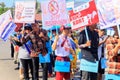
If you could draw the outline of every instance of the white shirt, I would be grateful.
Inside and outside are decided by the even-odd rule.
[[[24,45],[20,47],[19,48],[19,53],[18,51],[19,55],[18,53],[18,58],[23,59],[31,59],[30,55],[26,49]]]
[[[55,51],[55,55],[58,56],[64,57],[69,56],[70,52],[71,45],[70,42],[70,38],[68,36],[67,39],[65,42],[63,48],[61,45],[65,39],[64,35],[62,33],[59,37],[57,44],[56,50]]]

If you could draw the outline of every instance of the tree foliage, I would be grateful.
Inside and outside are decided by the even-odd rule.
[[[7,8],[5,4],[3,3],[5,2],[1,2],[0,5],[0,15],[4,13],[5,12],[11,8]]]
[[[36,5],[36,13],[41,13],[41,7],[39,2],[37,0]]]

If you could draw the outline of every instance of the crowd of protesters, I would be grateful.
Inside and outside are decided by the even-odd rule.
[[[98,25],[94,24],[87,27],[88,37],[89,35],[89,39],[88,41],[85,32],[85,30],[80,31],[76,38],[73,34],[73,33],[72,29],[68,26],[62,25],[60,28],[60,33],[58,33],[57,35],[56,30],[53,30],[50,36],[47,34],[51,31],[49,31],[42,29],[42,26],[40,26],[38,21],[35,21],[35,23],[29,24],[25,24],[25,26],[17,32],[17,33],[10,37],[11,43],[11,57],[14,57],[14,63],[19,65],[18,66],[16,69],[19,69],[20,75],[20,79],[30,80],[29,74],[29,70],[30,71],[32,78],[32,80],[39,80],[39,63],[42,67],[43,71],[42,73],[44,74],[42,76],[43,80],[48,80],[49,77],[53,76],[53,72],[55,72],[55,80],[71,80],[75,72],[78,71],[80,72],[80,80],[103,80],[103,76],[102,75],[106,72],[109,74],[118,74],[120,73],[119,69],[120,67],[119,58],[119,54],[118,54],[120,46],[120,41],[117,34],[114,34],[114,36],[106,36],[104,30],[100,30],[95,27]],[[90,61],[99,61],[98,73],[89,72],[85,71],[79,71],[76,66],[77,64],[76,65],[78,58],[76,57],[81,55],[77,53],[80,53],[82,54],[81,58]],[[68,72],[54,71],[53,67],[56,67],[55,61],[70,62],[71,65],[67,66],[70,68],[70,72]],[[103,57],[107,59],[107,68],[105,69],[101,68],[101,60]],[[50,62],[40,62],[40,57],[43,56],[43,57],[47,55],[51,56],[50,57]],[[74,56],[73,57],[73,60],[71,60],[70,55]],[[28,48],[27,44],[31,44],[29,48]]]

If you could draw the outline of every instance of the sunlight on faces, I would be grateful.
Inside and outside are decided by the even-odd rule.
[[[64,27],[63,32],[68,35],[69,33],[71,28],[65,28]]]

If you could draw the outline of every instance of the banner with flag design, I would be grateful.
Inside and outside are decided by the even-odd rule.
[[[0,38],[2,38],[5,42],[14,31],[16,27],[15,23],[13,21],[12,23],[12,18],[11,11],[9,9],[8,11],[4,13],[1,15],[0,16]]]

